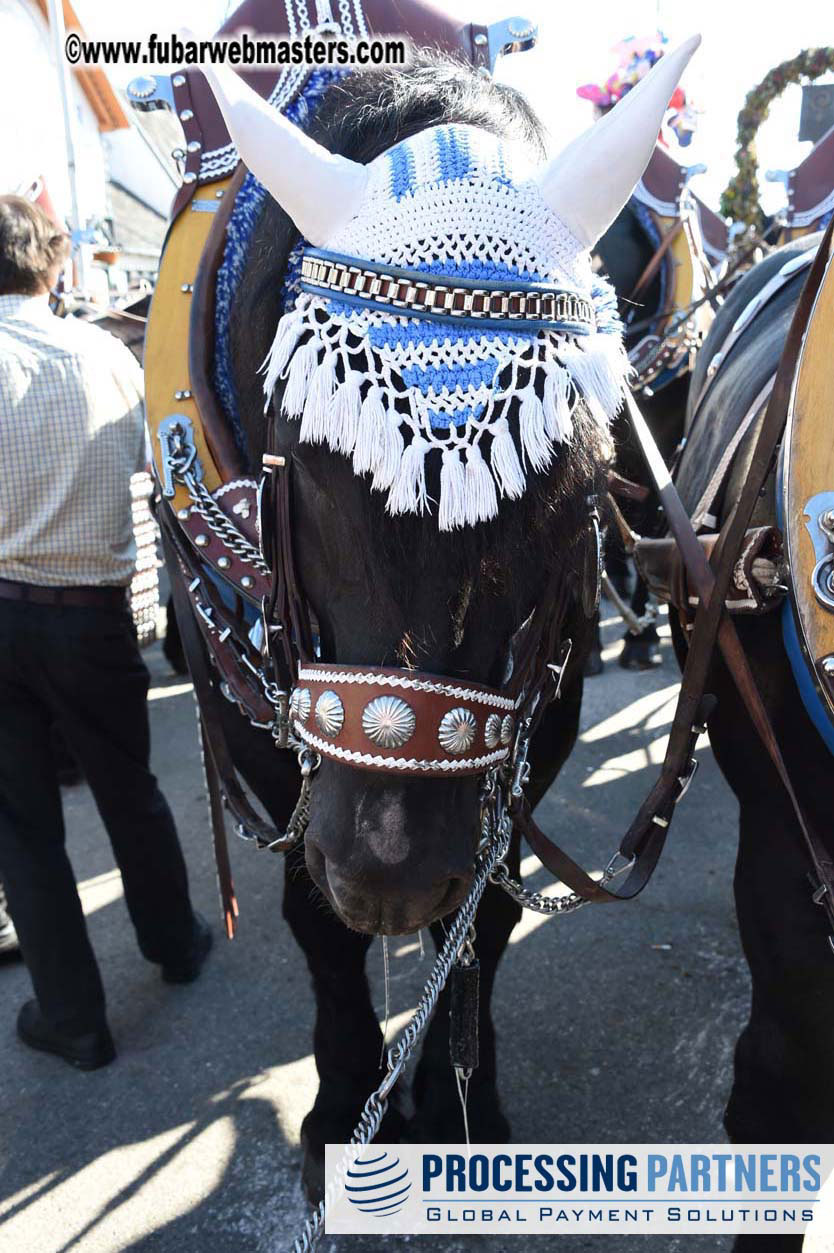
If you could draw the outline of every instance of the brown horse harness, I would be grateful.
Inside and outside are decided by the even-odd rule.
[[[601,881],[590,876],[536,824],[524,794],[529,744],[548,703],[557,698],[570,656],[570,640],[561,638],[569,594],[565,587],[549,589],[516,641],[512,679],[501,689],[410,669],[346,665],[315,658],[313,627],[294,564],[291,499],[292,462],[274,452],[265,455],[258,497],[261,559],[272,575],[264,602],[261,665],[245,659],[272,714],[269,721],[277,746],[297,751],[302,771],[302,796],[285,833],[259,817],[237,779],[217,706],[220,701],[184,585],[173,579],[186,650],[199,700],[221,891],[229,934],[233,934],[236,910],[222,819],[222,805],[232,813],[238,834],[276,851],[286,851],[303,839],[312,777],[322,757],[353,768],[434,778],[482,775],[484,804],[500,794],[511,826],[523,835],[542,863],[570,889],[570,896],[547,897],[528,892],[510,877],[502,859],[490,877],[523,904],[546,913],[567,912],[587,902],[605,903],[634,898],[645,886],[657,865],[676,806],[690,786],[697,763],[693,751],[715,701],[704,689],[716,642],[793,804],[810,857],[815,901],[824,906],[834,932],[833,868],[818,836],[806,821],[790,781],[775,735],[726,607],[738,556],[744,544],[755,502],[773,464],[784,423],[788,396],[803,332],[830,253],[831,230],[829,226],[800,296],[742,493],[716,541],[708,547],[697,536],[637,405],[628,398],[628,418],[644,455],[690,585],[698,597],[678,703],[660,775],[625,834]],[[166,544],[193,591],[196,580],[207,600],[202,612],[210,633],[228,642],[231,626],[222,626],[224,610],[167,510],[161,511]],[[588,545],[599,545],[596,514],[589,519]]]

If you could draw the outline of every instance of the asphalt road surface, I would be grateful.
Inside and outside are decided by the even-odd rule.
[[[232,850],[242,916],[238,940],[231,944],[219,937],[202,979],[190,987],[167,987],[136,949],[107,839],[86,786],[64,792],[69,846],[105,983],[119,1059],[104,1070],[85,1075],[25,1048],[15,1039],[15,1014],[31,988],[21,962],[0,966],[0,1248],[3,1253],[111,1253],[125,1249],[161,1253],[272,1253],[288,1248],[307,1211],[299,1183],[298,1127],[316,1092],[311,1042],[313,1003],[304,962],[280,914],[282,859],[236,843]],[[736,835],[737,807],[704,742],[697,749],[702,769],[675,822],[665,856],[650,888],[637,903],[549,920],[527,913],[512,936],[494,994],[502,1096],[517,1142],[722,1142],[721,1114],[729,1089],[733,1044],[746,1015],[749,989],[734,922],[731,887]],[[625,672],[616,664],[621,624],[613,619],[604,626],[606,670],[586,685],[582,740],[539,814],[590,867],[601,866],[645,794],[663,753],[679,677],[664,626],[663,666],[648,675]],[[154,764],[179,824],[198,908],[215,920],[217,903],[190,683],[171,676],[157,644],[146,655],[152,671],[151,712]],[[607,1253],[699,1253],[730,1248],[728,1237],[538,1236],[535,1246]],[[528,1241],[474,1236],[464,1238],[324,1238],[322,1250],[390,1250],[421,1245],[449,1253],[522,1249]],[[391,942],[392,1023],[401,1023],[418,995],[430,961],[411,938]],[[368,956],[379,1012],[383,1014],[382,951],[377,942]],[[534,859],[527,858],[527,882],[540,887],[548,880]]]

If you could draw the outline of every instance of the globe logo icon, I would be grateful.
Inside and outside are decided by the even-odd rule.
[[[402,1164],[398,1156],[386,1151],[375,1152],[372,1148],[369,1153],[355,1160],[346,1173],[345,1190],[350,1201],[360,1211],[382,1217],[390,1216],[397,1213],[406,1202],[411,1186],[408,1168]]]

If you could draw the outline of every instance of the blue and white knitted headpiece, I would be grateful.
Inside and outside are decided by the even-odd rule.
[[[403,141],[365,166],[327,152],[271,110],[228,69],[204,67],[241,156],[312,244],[301,261],[301,293],[281,320],[265,365],[267,398],[283,379],[282,409],[307,443],[326,443],[387,494],[387,507],[393,515],[433,509],[425,479],[429,454],[441,461],[438,528],[448,530],[496,517],[499,497],[519,498],[529,471],[542,472],[572,433],[571,413],[580,397],[603,429],[620,406],[628,369],[612,289],[591,271],[589,249],[627,201],[649,158],[671,90],[699,41],[696,37],[666,57],[600,122],[544,168],[536,168],[520,149],[474,126],[438,125]]]
[[[612,289],[592,274],[588,254],[543,200],[525,154],[479,128],[443,124],[407,139],[372,162],[361,212],[333,236],[319,258],[338,259],[359,270],[366,262],[390,272],[415,272],[462,291],[557,289],[591,301],[591,326],[540,329],[523,319],[479,320],[455,315],[427,317],[368,305],[368,298],[304,291],[280,323],[267,363],[265,389],[269,398],[280,378],[286,380],[281,407],[288,418],[301,420],[301,441],[326,444],[351,459],[356,473],[370,473],[372,488],[387,492],[387,509],[398,515],[432,508],[426,484],[426,460],[433,452],[441,461],[438,525],[442,531],[495,517],[500,494],[515,499],[524,492],[527,470],[546,470],[556,446],[571,439],[571,412],[579,394],[602,425],[619,409],[627,367]]]

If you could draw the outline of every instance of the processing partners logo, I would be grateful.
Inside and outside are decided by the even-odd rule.
[[[328,1234],[493,1234],[530,1236],[536,1234],[692,1234],[803,1234],[812,1223],[816,1234],[829,1225],[820,1205],[820,1191],[829,1178],[834,1186],[834,1145],[406,1145],[326,1146],[326,1230]]]
[[[411,1187],[409,1171],[395,1150],[380,1150],[381,1146],[370,1146],[361,1157],[355,1158],[346,1171],[344,1188],[347,1198],[359,1213],[389,1218],[398,1213],[406,1203]]]

